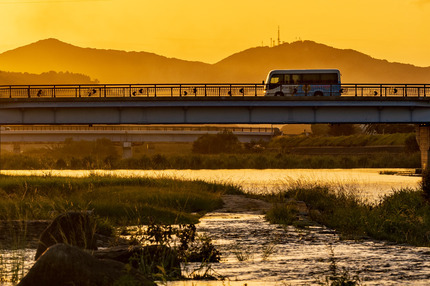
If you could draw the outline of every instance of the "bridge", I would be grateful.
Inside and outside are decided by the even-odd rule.
[[[299,96],[264,97],[264,84],[159,84],[149,85],[137,84],[135,85],[70,85],[36,86],[0,86],[0,125],[30,125],[34,124],[59,125],[79,124],[83,125],[102,124],[120,125],[125,124],[147,125],[154,124],[278,124],[357,123],[405,123],[418,125],[417,137],[420,145],[423,168],[427,167],[429,158],[430,138],[429,126],[430,114],[430,84],[342,84],[341,88],[342,96],[317,97],[306,94],[295,94]]]
[[[8,126],[1,131],[1,143],[9,144],[28,143],[56,143],[63,142],[67,139],[91,141],[106,138],[113,142],[118,143],[128,142],[133,143],[174,142],[193,142],[201,136],[205,134],[216,134],[223,131],[229,131],[236,135],[241,142],[247,142],[263,140],[270,140],[274,135],[277,129],[261,127],[227,127],[205,126],[152,126],[106,126],[95,126],[77,125],[73,126],[55,125],[32,126],[24,125],[22,126]]]

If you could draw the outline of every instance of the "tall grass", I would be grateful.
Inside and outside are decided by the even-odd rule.
[[[181,181],[170,179],[136,178],[123,178],[111,176],[92,176],[84,178],[40,177],[34,176],[26,177],[2,176],[0,182],[0,220],[27,219],[51,219],[59,213],[69,210],[94,210],[95,214],[116,224],[144,224],[150,221],[161,223],[195,223],[201,215],[208,211],[218,208],[222,205],[221,194],[228,192],[239,192],[235,187],[227,185],[220,185],[198,181]]]
[[[291,213],[288,208],[281,208],[278,206],[290,199],[306,202],[311,219],[319,223],[336,230],[345,238],[353,238],[368,237],[400,243],[406,243],[419,246],[430,246],[430,206],[425,199],[422,190],[403,189],[396,191],[392,194],[384,197],[375,205],[370,205],[362,201],[352,194],[345,192],[336,192],[325,186],[315,186],[313,187],[293,187],[272,198],[277,203],[275,207],[267,213],[267,219],[273,223],[292,224],[297,217],[296,213]]]

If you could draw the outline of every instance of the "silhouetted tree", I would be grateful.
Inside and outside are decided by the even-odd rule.
[[[414,132],[415,128],[415,126],[411,124],[365,124],[363,129],[366,134],[383,134],[404,133],[410,133]]]
[[[225,130],[217,134],[206,134],[199,137],[193,144],[193,153],[208,154],[231,153],[240,152],[242,149],[242,144],[238,139],[236,135],[235,135],[230,131]]]
[[[311,127],[312,134],[315,135],[319,136],[328,135],[330,128],[329,124],[312,124]]]
[[[359,132],[359,128],[354,124],[331,124],[329,127],[328,135],[334,136],[338,136],[349,135],[355,134]]]

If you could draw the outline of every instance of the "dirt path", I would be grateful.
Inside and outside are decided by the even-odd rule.
[[[248,198],[242,195],[225,195],[222,197],[224,204],[223,208],[215,211],[218,213],[239,213],[258,214],[262,214],[271,208],[271,204],[267,202],[260,200],[256,199]]]

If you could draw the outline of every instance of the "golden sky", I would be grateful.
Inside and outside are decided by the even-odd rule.
[[[169,57],[214,63],[234,53],[253,47],[270,44],[270,39],[277,40],[278,25],[281,32],[281,41],[311,40],[338,48],[359,50],[376,58],[422,66],[430,66],[430,0],[256,0],[56,0],[0,0],[0,53],[43,39],[53,38],[82,47],[88,47],[151,52]]]

